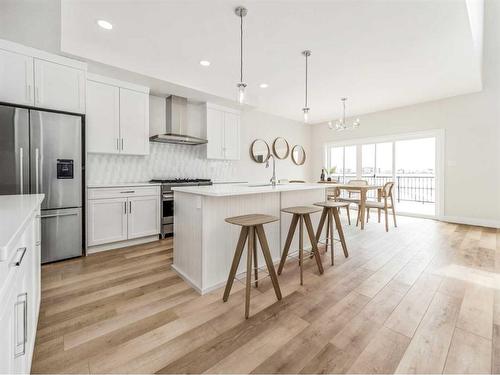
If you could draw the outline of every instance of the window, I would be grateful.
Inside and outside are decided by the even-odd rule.
[[[352,146],[331,147],[329,150],[329,159],[326,166],[328,174],[334,179],[343,182],[351,179],[356,177],[357,164],[356,163],[357,158],[356,157],[356,145]]]

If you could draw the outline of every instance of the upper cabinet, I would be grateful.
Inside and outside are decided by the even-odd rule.
[[[85,113],[85,71],[51,62],[35,59],[34,69],[35,81],[35,106],[38,107],[77,113]]]
[[[207,159],[236,160],[240,160],[240,115],[239,111],[211,104],[207,104],[206,109],[206,120],[207,138],[208,142],[207,147]]]
[[[34,59],[31,57],[8,51],[0,50],[0,102],[4,102],[15,103],[25,105],[34,105],[33,69],[33,63]]]
[[[96,153],[139,155],[147,155],[149,151],[149,89],[147,88],[95,75],[89,75],[87,83],[87,114],[86,119],[87,139],[86,146],[88,152]]]
[[[24,105],[75,113],[85,113],[85,96],[86,64],[78,61],[51,54],[0,39],[0,102]]]

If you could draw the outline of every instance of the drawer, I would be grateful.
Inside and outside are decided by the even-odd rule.
[[[138,196],[159,196],[160,192],[160,186],[127,186],[129,187],[111,188],[88,188],[88,200],[102,199],[111,198],[118,198]]]

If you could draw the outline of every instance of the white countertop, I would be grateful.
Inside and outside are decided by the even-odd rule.
[[[259,185],[264,185],[265,183],[260,184],[256,183],[252,184],[222,184],[207,186],[172,187],[173,192],[180,192],[189,193],[197,195],[210,196],[215,197],[244,195],[266,193],[277,193],[281,192],[320,189],[326,189],[325,184],[311,183],[299,183],[279,184],[275,187],[269,186],[256,186]]]
[[[87,188],[114,188],[128,187],[149,186],[158,186],[162,184],[160,183],[140,182],[132,182],[130,183],[118,183],[98,184],[89,184],[88,183]]]
[[[5,260],[7,250],[12,244],[23,229],[30,218],[33,212],[41,203],[46,195],[43,194],[35,194],[31,195],[0,195],[0,261]]]

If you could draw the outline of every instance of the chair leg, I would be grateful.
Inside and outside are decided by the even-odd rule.
[[[298,215],[293,215],[289,230],[285,244],[282,255],[278,270],[278,275],[280,275],[283,269],[286,260],[288,255],[289,250],[295,231],[298,221],[299,220]]]
[[[303,285],[303,235],[303,216],[299,214],[299,255],[300,275],[300,285]]]
[[[258,266],[257,251],[256,236],[256,232],[254,229],[254,237],[253,241],[254,245],[253,250],[253,255],[254,271],[255,279],[254,284],[257,289],[258,285]]]
[[[244,247],[248,234],[248,227],[242,227],[236,249],[233,259],[225,289],[223,297],[223,301],[226,302],[228,299],[233,283],[242,254]]]
[[[331,257],[331,264],[333,267],[334,263],[334,239],[333,241],[334,236],[333,223],[333,218],[332,209],[329,209],[328,212],[328,220],[330,231],[331,241],[330,239]]]
[[[361,209],[359,205],[358,204],[357,216],[356,223],[356,227],[357,227],[360,221],[360,217],[361,217],[360,213]]]
[[[341,223],[340,218],[338,215],[338,209],[334,209],[333,213],[336,225],[337,231],[338,232],[341,243],[345,257],[349,256],[345,239]]]
[[[381,209],[380,208],[376,209],[378,210],[378,223],[382,222],[381,221]]]
[[[317,242],[315,242],[314,230],[313,229],[312,223],[310,217],[310,215],[306,215],[304,216],[305,224],[307,229],[313,252],[320,274],[324,272],[320,254],[317,246]]]
[[[385,222],[386,232],[390,231],[389,230],[388,223],[388,209],[386,208],[384,209],[385,215]]]
[[[351,225],[350,212],[349,206],[350,205],[346,206],[347,216],[348,220],[348,224]]]
[[[266,264],[275,292],[277,299],[280,300],[282,299],[282,296],[279,285],[272,258],[266,236],[262,224],[256,227],[257,236],[259,240]]]
[[[252,269],[252,260],[253,250],[255,246],[254,240],[255,238],[254,234],[255,228],[250,226],[249,231],[248,239],[247,260],[246,286],[245,305],[245,318],[249,318],[250,300],[251,287]]]
[[[394,206],[392,203],[392,212],[393,216],[394,226],[397,227],[396,219],[395,208],[394,210]]]
[[[370,214],[370,210],[367,206],[366,213],[367,211],[366,223],[370,222],[369,221]]]

